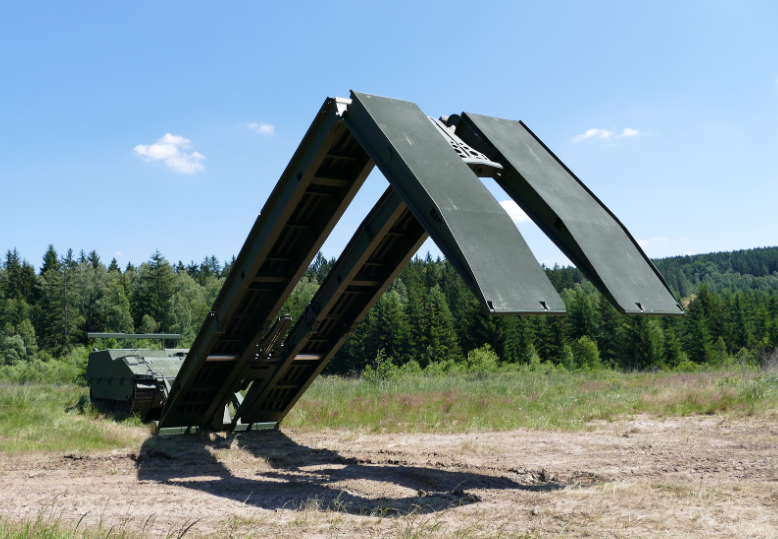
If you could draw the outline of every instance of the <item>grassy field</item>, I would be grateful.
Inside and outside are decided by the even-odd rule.
[[[359,378],[322,377],[316,381],[285,420],[282,427],[305,431],[332,429],[365,430],[371,432],[443,432],[501,431],[523,428],[571,431],[589,428],[591,420],[612,420],[637,414],[676,416],[719,413],[741,415],[751,415],[778,408],[778,370],[731,369],[686,373],[624,373],[607,370],[589,373],[500,371],[477,377],[460,374],[437,376],[414,374],[379,381]],[[78,385],[0,384],[0,452],[7,454],[56,451],[87,451],[139,446],[149,430],[134,417],[120,421],[101,415],[88,401],[88,389]]]
[[[88,401],[88,389],[74,384],[60,385],[44,385],[40,384],[18,385],[5,384],[0,386],[0,453],[7,454],[56,451],[89,451],[137,445],[148,430],[135,417],[119,421],[100,416]]]
[[[336,429],[366,429],[378,432],[458,432],[511,430],[520,428],[573,430],[586,429],[591,420],[609,420],[639,414],[662,416],[726,413],[752,415],[778,407],[778,371],[764,371],[753,369],[734,369],[689,373],[625,373],[607,370],[587,373],[547,372],[495,372],[482,377],[408,375],[393,379],[373,382],[364,379],[320,378],[308,391],[284,422],[284,426],[307,430]]]
[[[594,421],[614,421],[635,416],[666,417],[712,414],[737,417],[755,415],[778,409],[778,369],[735,368],[693,372],[622,373],[608,370],[570,373],[552,368],[542,371],[504,369],[487,374],[400,374],[383,379],[324,377],[317,380],[286,419],[282,428],[304,436],[327,430],[367,433],[458,433],[528,429],[571,432],[594,429]],[[87,388],[76,384],[8,384],[0,385],[0,458],[39,453],[44,461],[53,455],[125,448],[138,454],[143,443],[149,436],[147,427],[134,418],[121,420],[101,415],[89,402]],[[56,514],[53,508],[32,517],[0,517],[0,536],[14,539],[41,538],[129,538],[201,536],[196,530],[186,530],[191,522],[174,524],[162,532],[148,533],[137,523],[76,523]],[[397,519],[397,537],[443,536],[423,523],[436,523],[444,513]],[[541,537],[533,532],[515,534],[468,532],[451,535],[460,537]],[[560,490],[562,498],[579,496],[579,489]],[[278,528],[293,533],[295,520]],[[321,520],[322,510],[312,511],[312,521]],[[686,483],[668,483],[673,488],[687,488]],[[517,490],[512,496],[536,494]],[[556,431],[541,435],[560,436]]]

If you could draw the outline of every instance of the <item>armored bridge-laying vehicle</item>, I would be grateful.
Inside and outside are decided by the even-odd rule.
[[[156,387],[164,404],[152,431],[161,434],[215,430],[247,430],[277,427],[426,239],[431,236],[488,315],[564,314],[566,307],[509,216],[479,178],[492,178],[527,214],[622,314],[640,316],[685,314],[663,278],[621,222],[524,123],[470,113],[430,118],[412,103],[352,91],[350,99],[327,98],[267,200],[174,380],[160,374]],[[390,185],[364,219],[298,321],[277,314],[374,166],[378,166]]]

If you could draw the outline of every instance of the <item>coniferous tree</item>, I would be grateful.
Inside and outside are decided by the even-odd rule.
[[[87,260],[91,265],[94,269],[98,269],[101,265],[101,263],[99,255],[97,254],[95,250],[93,250],[87,255]]]
[[[535,324],[536,317],[515,316],[515,333],[517,345],[517,361],[524,363],[530,358],[537,354],[536,349]]]
[[[82,322],[79,310],[79,296],[75,280],[75,270],[76,264],[70,249],[60,260],[59,269],[49,269],[41,278],[41,282],[44,328],[43,340],[47,349],[56,355],[67,353],[78,340],[80,336],[79,328]]]
[[[199,276],[200,272],[199,265],[192,260],[185,268],[188,275],[197,281],[199,281]]]
[[[21,324],[25,320],[30,319],[31,311],[32,310],[29,304],[23,299],[10,299],[5,302],[3,311],[0,315],[0,320],[4,324],[9,323],[14,326]]]
[[[535,333],[536,339],[535,350],[540,359],[545,362],[553,362],[557,361],[556,348],[554,341],[554,333],[548,315],[542,317],[538,317],[533,321],[535,324]]]
[[[704,306],[695,300],[690,303],[685,321],[685,350],[689,358],[693,361],[700,364],[706,362],[710,356],[711,337],[709,333],[705,316]]]
[[[230,272],[234,266],[236,259],[235,255],[234,254],[230,260],[231,261],[225,261],[224,268],[223,268],[221,276],[224,277],[228,276]]]
[[[21,259],[17,249],[7,251],[3,265],[4,270],[3,281],[3,291],[6,298],[11,299],[22,299],[27,302],[31,302],[36,283],[36,277],[34,269],[27,261]]]
[[[642,316],[630,317],[617,331],[617,346],[622,367],[627,370],[644,370],[662,364],[662,341],[661,330],[655,320]]]
[[[421,356],[425,349],[426,335],[426,325],[425,327],[427,296],[428,292],[424,285],[423,276],[420,270],[423,263],[418,257],[408,264],[401,274],[408,294],[408,300],[405,306],[406,317],[410,325],[408,337],[409,360],[422,361]]]
[[[464,317],[463,323],[458,324],[460,331],[464,338],[460,340],[464,348],[470,350],[478,348],[488,343],[492,349],[497,350],[501,347],[501,343],[503,335],[497,318],[484,313],[480,303],[471,293],[467,300],[467,309],[463,311]],[[497,352],[499,356],[501,352]]]
[[[58,270],[60,265],[58,254],[51,243],[47,249],[46,253],[44,254],[42,263],[40,271],[40,275],[44,275],[49,269]]]
[[[764,347],[769,336],[770,325],[772,317],[765,305],[759,305],[755,310],[753,322],[754,329],[752,339],[752,347],[755,348]]]
[[[767,344],[768,350],[778,350],[778,316],[773,318],[773,319],[768,329]]]
[[[457,339],[454,323],[442,292],[437,285],[428,291],[425,304],[424,329],[419,348],[421,366],[448,361],[458,361],[462,359],[462,354]]]
[[[312,280],[316,280],[319,284],[323,283],[327,275],[334,265],[336,259],[327,260],[320,251],[316,256],[306,272],[306,275]]]
[[[395,365],[406,362],[408,326],[399,295],[395,292],[390,292],[382,296],[370,312],[365,323],[365,330],[362,340],[362,350],[367,362],[375,358],[380,350],[384,350],[386,356],[392,359]]]
[[[158,324],[163,320],[165,307],[173,293],[174,277],[172,267],[162,254],[156,249],[140,274],[141,283],[138,293],[139,313],[141,317],[141,325],[143,325],[143,316],[148,315]]]
[[[574,291],[569,304],[568,312],[569,314],[569,325],[571,338],[577,340],[584,336],[588,337],[589,339],[596,340],[599,335],[599,314],[590,295],[579,288]]]
[[[485,314],[480,304],[470,293],[467,302],[468,310],[464,313],[466,324],[454,324],[458,329],[457,333],[463,337],[459,341],[467,351],[479,348],[487,343],[503,362],[517,362],[523,357],[522,344],[518,332],[516,317],[492,316]]]
[[[108,272],[115,272],[119,274],[121,274],[122,273],[117,261],[115,257],[113,258],[112,258],[111,262],[107,269]]]
[[[673,328],[669,328],[664,331],[664,360],[667,367],[674,368],[685,362],[686,358],[686,355],[683,351],[681,343],[674,329]]]
[[[467,287],[464,282],[450,262],[446,260],[442,264],[440,271],[440,287],[444,294],[459,334],[464,334],[468,325],[468,313],[471,309],[470,302],[474,297],[471,291]]]
[[[604,364],[611,367],[616,367],[619,363],[618,353],[616,340],[618,329],[621,325],[624,318],[616,310],[604,296],[600,295],[599,298],[600,322],[598,333],[596,340]]]

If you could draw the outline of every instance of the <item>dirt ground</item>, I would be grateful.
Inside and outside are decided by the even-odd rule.
[[[719,416],[661,419],[639,417],[628,421],[593,424],[592,431],[576,433],[527,431],[461,434],[371,434],[355,432],[298,433],[287,430],[247,433],[236,436],[186,436],[146,438],[135,449],[89,454],[42,454],[31,456],[0,456],[0,513],[11,519],[34,518],[43,511],[65,523],[125,527],[154,537],[175,533],[193,524],[186,536],[323,537],[778,537],[778,412],[754,418],[731,419]]]

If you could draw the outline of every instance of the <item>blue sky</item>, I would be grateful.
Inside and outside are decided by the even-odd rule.
[[[447,2],[394,1],[390,2],[3,2],[0,6],[0,250],[15,249],[37,267],[49,242],[60,252],[95,249],[107,263],[114,255],[121,265],[143,262],[157,248],[171,261],[237,254],[253,222],[323,100],[328,96],[348,96],[349,89],[414,101],[430,116],[470,111],[523,121],[609,206],[653,257],[778,245],[778,2]],[[325,246],[325,256],[336,256],[387,183],[375,171]],[[517,223],[541,263],[564,262],[562,255],[526,220]],[[500,202],[508,197],[492,188]]]

